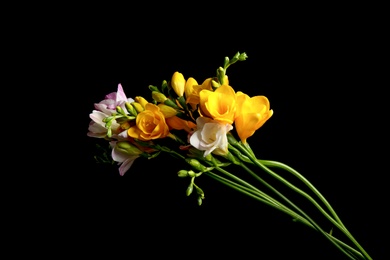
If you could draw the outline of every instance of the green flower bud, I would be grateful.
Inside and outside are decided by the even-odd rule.
[[[186,162],[189,164],[197,170],[201,172],[203,172],[207,170],[208,169],[197,160],[192,158],[188,158],[187,157]]]
[[[129,113],[133,116],[137,116],[138,113],[137,112],[133,106],[128,102],[127,103],[126,101],[125,106]]]
[[[148,86],[149,90],[154,91],[160,92],[158,88],[156,86],[150,85]]]
[[[202,199],[199,195],[198,198],[197,202],[198,200],[198,205],[201,206],[202,204]]]
[[[131,104],[137,112],[138,113],[142,112],[143,110],[144,112],[144,107],[142,107],[142,105],[140,103],[136,102],[132,102]]]
[[[185,177],[189,176],[188,173],[188,171],[186,170],[181,170],[178,172],[178,176],[181,177]]]
[[[191,182],[186,191],[186,195],[188,196],[192,193],[193,189],[193,183]]]
[[[163,93],[155,91],[152,91],[152,97],[155,101],[160,103],[164,103],[164,102],[167,98]]]
[[[126,114],[123,109],[119,106],[117,106],[116,109],[117,112],[122,115],[126,115]]]
[[[245,53],[241,53],[239,56],[239,60],[242,61],[246,60],[248,57],[246,53],[244,52]]]
[[[191,177],[196,177],[196,173],[194,171],[190,170],[188,172],[188,176]]]
[[[118,141],[116,144],[116,148],[120,150],[122,152],[126,154],[131,156],[138,155],[142,154],[143,152],[138,148],[134,145],[129,142],[125,141]]]
[[[214,80],[212,80],[211,83],[213,88],[216,88],[220,87],[220,84]]]

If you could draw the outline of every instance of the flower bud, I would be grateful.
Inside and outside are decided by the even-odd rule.
[[[188,175],[188,171],[186,170],[181,170],[177,173],[178,175],[178,177],[187,177]]]
[[[220,84],[214,80],[212,80],[211,83],[213,88],[216,88],[220,87]]]
[[[175,92],[178,96],[179,97],[183,96],[185,88],[185,85],[186,81],[182,73],[180,73],[176,71],[173,75],[171,81],[171,86]]]
[[[187,158],[186,161],[188,163],[197,170],[201,172],[203,172],[207,170],[208,169],[197,160],[192,158]]]
[[[135,99],[135,103],[136,102],[140,104],[141,104],[142,107],[145,108],[145,106],[148,102],[149,103],[146,99],[140,96],[136,96],[138,97],[135,97],[134,101]]]
[[[123,109],[119,106],[118,107],[117,105],[116,110],[119,114],[125,115],[126,114]]]
[[[188,196],[192,193],[193,189],[193,183],[191,182],[186,191],[186,195]]]
[[[137,116],[137,112],[133,106],[128,102],[125,102],[125,106],[128,112],[133,116]]]
[[[248,57],[246,53],[244,52],[245,53],[241,53],[238,58],[240,61],[243,61],[247,59]]]
[[[142,151],[134,145],[129,142],[125,141],[118,141],[116,144],[116,148],[122,152],[126,154],[131,156],[138,155],[142,154]]]
[[[167,118],[175,116],[177,114],[177,110],[171,107],[164,104],[158,104],[158,106],[160,109],[160,110],[163,114],[165,118]]]
[[[152,97],[155,101],[159,103],[163,103],[167,98],[163,93],[156,91],[152,91]]]
[[[138,114],[139,113],[141,112],[144,111],[144,107],[142,107],[142,105],[136,102],[132,102],[131,104]]]

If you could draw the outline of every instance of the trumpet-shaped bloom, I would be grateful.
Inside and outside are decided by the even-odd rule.
[[[216,121],[206,117],[198,117],[196,121],[197,129],[191,136],[190,139],[190,144],[199,150],[205,151],[203,156],[206,156],[211,153],[219,155],[224,155],[228,153],[228,146],[227,133],[234,128],[229,124]]]
[[[133,137],[131,138],[139,139],[143,141],[148,141],[153,139],[157,139],[166,137],[169,133],[169,128],[166,123],[164,115],[158,106],[152,103],[147,103],[145,106],[145,110],[139,113],[136,118],[136,125],[129,128],[128,131],[128,136]]]
[[[201,84],[203,85],[197,85],[196,81],[191,82],[187,84],[185,89],[186,101],[189,105],[190,104],[192,109],[195,110],[197,106],[200,102],[200,98],[199,93],[204,89],[212,91],[212,86],[211,84],[212,78],[208,78]],[[187,79],[190,81],[191,78]]]
[[[222,123],[233,124],[235,116],[236,106],[236,94],[234,90],[231,86],[227,85],[223,85],[219,87],[214,91],[206,90],[202,90],[200,93],[200,105],[201,113],[204,115]]]
[[[238,135],[243,143],[246,143],[247,138],[253,135],[255,131],[261,127],[273,114],[273,110],[270,109],[270,104],[268,99],[264,96],[255,96],[251,98],[247,95],[241,92],[237,92],[237,106],[235,122],[235,127]]]

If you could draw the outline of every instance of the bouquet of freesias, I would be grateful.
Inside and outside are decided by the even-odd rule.
[[[94,109],[90,115],[91,120],[88,130],[88,136],[107,140],[109,152],[105,157],[96,157],[97,161],[103,158],[119,164],[119,174],[123,176],[131,167],[137,158],[152,159],[161,154],[165,153],[176,159],[188,163],[188,169],[178,169],[177,174],[179,178],[188,178],[189,182],[186,195],[196,196],[199,206],[205,198],[204,191],[195,183],[195,179],[205,175],[229,187],[285,213],[294,219],[318,232],[341,251],[348,259],[372,259],[347,229],[324,196],[301,174],[287,165],[276,161],[264,160],[257,158],[250,146],[248,140],[273,114],[268,97],[261,95],[252,97],[230,86],[228,77],[226,73],[229,66],[239,61],[247,60],[247,54],[238,52],[231,58],[225,57],[223,65],[216,70],[216,74],[206,79],[200,84],[192,77],[185,78],[180,72],[175,71],[169,81],[163,80],[161,86],[148,85],[152,95],[150,99],[139,96],[128,99],[120,83],[116,91],[106,95],[103,101],[94,104]],[[303,210],[262,177],[264,174],[272,176],[281,185],[302,197],[324,217],[328,220],[333,228],[326,231]],[[275,172],[276,169],[292,175],[300,181],[305,189],[299,188]],[[255,183],[251,183],[230,171],[234,167],[240,168],[250,176]],[[335,237],[333,233],[335,229],[341,231],[343,239]]]

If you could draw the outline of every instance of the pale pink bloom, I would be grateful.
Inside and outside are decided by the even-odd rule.
[[[190,140],[191,145],[200,150],[204,150],[204,157],[211,153],[214,153],[220,155],[224,155],[228,153],[228,146],[227,133],[234,128],[231,124],[223,123],[218,122],[206,117],[198,117],[196,120],[197,126],[197,130],[191,135]]]
[[[105,99],[98,103],[94,103],[95,111],[94,109],[90,115],[90,117],[92,120],[89,125],[87,135],[91,137],[102,138],[106,137],[108,131],[103,120],[105,118],[112,115],[112,113],[116,113],[116,107],[119,106],[126,112],[127,112],[125,105],[125,101],[130,103],[134,101],[132,98],[127,98],[124,92],[121,84],[118,84],[117,92],[113,92],[105,96]],[[114,119],[111,125],[112,132],[116,133],[120,126]]]
[[[134,162],[139,156],[140,158],[139,154],[130,155],[127,153],[125,153],[119,149],[118,149],[116,145],[117,141],[112,141],[111,140],[110,145],[112,149],[111,155],[113,160],[119,163],[117,164],[120,165],[119,170],[119,174],[122,176],[128,171]]]
[[[116,107],[119,106],[126,112],[127,112],[127,110],[125,106],[125,102],[131,103],[135,101],[131,98],[127,98],[126,94],[124,92],[123,88],[121,84],[118,84],[118,86],[117,91],[106,95],[104,100],[100,101],[102,102],[96,103],[94,105],[96,110],[101,111],[106,114],[112,115],[111,114],[115,112],[116,112]]]

